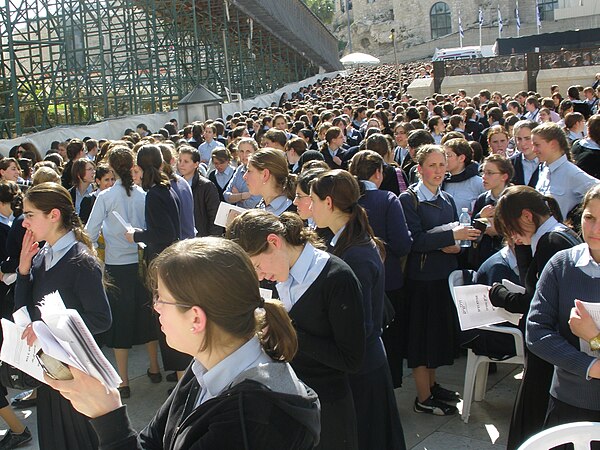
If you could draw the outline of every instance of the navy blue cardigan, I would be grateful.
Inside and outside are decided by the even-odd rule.
[[[407,191],[403,193],[399,197],[402,204],[407,224],[412,236],[413,241],[411,253],[409,254],[406,266],[406,274],[409,279],[426,281],[447,279],[450,273],[458,267],[456,255],[444,253],[441,249],[455,244],[452,230],[433,232],[427,231],[444,224],[458,221],[455,203],[451,195],[443,191],[434,201],[417,202],[413,193]]]
[[[410,252],[412,241],[406,222],[402,206],[398,198],[393,192],[382,190],[367,190],[359,200],[359,204],[364,207],[367,212],[369,222],[376,236],[384,241],[386,253],[385,264],[385,291],[400,289],[403,285],[403,277],[400,259]]]

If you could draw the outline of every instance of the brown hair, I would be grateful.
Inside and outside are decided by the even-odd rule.
[[[509,184],[514,175],[514,167],[510,160],[503,156],[498,154],[493,154],[485,158],[482,164],[491,163],[495,164],[497,168],[500,173],[508,175],[507,179],[506,184]]]
[[[307,144],[305,140],[301,138],[297,137],[296,137],[287,141],[285,145],[285,151],[289,151],[289,150],[293,149],[298,156],[300,156],[307,151]]]
[[[450,150],[458,156],[464,155],[464,165],[467,166],[472,162],[473,151],[467,140],[463,138],[455,138],[447,141],[442,145]]]
[[[526,209],[532,212],[534,224],[537,230],[545,217],[554,216],[560,223],[562,220],[562,215],[558,204],[553,197],[545,196],[529,186],[518,185],[507,188],[499,199],[496,205],[494,219],[495,226],[499,234],[506,236],[516,233],[523,233],[519,220],[523,211]]]
[[[546,122],[535,127],[532,131],[532,136],[537,136],[541,137],[544,141],[549,142],[553,140],[557,141],[561,150],[563,154],[566,154],[568,159],[571,160],[568,142],[565,134],[563,130],[556,124],[552,122]]]
[[[120,145],[115,147],[111,148],[108,158],[108,163],[115,173],[121,180],[121,184],[125,190],[128,197],[130,196],[133,189],[134,182],[132,177],[131,170],[134,165],[134,156],[132,151],[127,147],[123,145]]]
[[[255,256],[265,252],[268,248],[267,236],[271,234],[275,234],[281,237],[291,246],[302,246],[309,243],[319,248],[324,248],[317,235],[308,228],[304,227],[303,221],[297,214],[287,212],[278,217],[272,213],[262,210],[254,209],[245,212],[234,219],[227,228],[226,233],[226,238],[232,240],[241,246],[249,256]]]
[[[212,351],[219,342],[215,332],[221,330],[237,338],[251,339],[257,333],[266,352],[274,359],[289,361],[293,359],[298,347],[296,333],[282,304],[278,301],[261,299],[256,272],[248,256],[239,245],[232,241],[213,237],[180,240],[164,250],[150,265],[150,275],[151,285],[155,289],[159,278],[176,302],[190,307],[199,306],[206,313],[207,321],[204,338],[200,349]],[[257,308],[264,308],[264,315],[257,314]]]
[[[7,170],[11,163],[14,163],[20,175],[22,173],[21,168],[16,158],[10,157],[6,157],[1,159],[0,160],[0,170]]]
[[[24,198],[31,202],[35,208],[47,215],[54,209],[58,209],[61,215],[61,224],[64,229],[68,231],[73,231],[77,240],[87,246],[91,254],[95,256],[96,252],[90,239],[85,231],[81,221],[76,213],[70,193],[64,187],[57,183],[47,182],[30,187],[24,194]]]
[[[215,160],[219,162],[227,162],[231,161],[232,157],[230,151],[227,149],[223,147],[216,147],[211,153],[211,158],[213,161]]]
[[[13,212],[13,216],[16,217],[20,216],[22,214],[23,206],[23,197],[21,192],[18,186],[15,182],[6,180],[0,180],[0,202],[5,203],[9,203]]]
[[[581,211],[583,211],[587,206],[591,200],[600,200],[600,184],[595,184],[597,185],[592,186],[587,192],[584,197],[581,204]]]
[[[357,180],[348,171],[337,169],[325,172],[315,179],[310,189],[319,199],[324,200],[329,196],[332,200],[333,206],[349,216],[346,226],[332,252],[335,256],[340,256],[350,247],[356,245],[366,245],[371,239],[377,244],[382,260],[385,258],[385,250],[382,242],[376,237],[369,223],[366,211],[358,203],[360,195],[360,188]]]
[[[349,164],[349,172],[360,180],[367,180],[378,170],[383,170],[384,160],[380,154],[371,150],[362,150],[354,155]]]
[[[47,182],[51,182],[60,183],[61,179],[59,175],[56,170],[51,167],[47,166],[41,166],[37,169],[36,169],[32,177],[32,185],[36,185]]]
[[[255,152],[250,156],[248,164],[261,171],[268,169],[270,174],[275,179],[277,187],[281,188],[286,196],[291,199],[295,196],[295,184],[296,176],[289,173],[289,167],[283,151],[276,149],[267,147]]]
[[[390,153],[392,148],[386,136],[380,133],[376,133],[371,135],[366,139],[365,144],[365,149],[374,151],[384,158]]]
[[[137,153],[137,163],[143,171],[142,180],[142,186],[146,191],[156,184],[166,188],[170,187],[169,177],[163,172],[161,170],[163,163],[163,159],[161,151],[157,145],[149,144],[144,144],[139,149]]]
[[[600,114],[595,114],[589,118],[587,123],[588,129],[588,137],[597,143],[600,144]]]
[[[95,168],[96,167],[94,163],[86,157],[83,157],[73,162],[71,169],[72,179],[72,185],[78,188],[80,184],[85,176],[88,164],[90,164]]]
[[[439,153],[443,155],[446,160],[446,155],[441,146],[433,144],[426,144],[418,148],[415,158],[416,162],[417,160],[418,165],[423,166],[428,156],[434,153]]]

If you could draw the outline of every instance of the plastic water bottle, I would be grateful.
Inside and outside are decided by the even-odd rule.
[[[471,227],[471,218],[468,212],[468,208],[462,208],[462,212],[459,218],[459,221],[460,225],[467,227]],[[471,247],[472,244],[470,240],[461,240],[460,243],[460,247]]]

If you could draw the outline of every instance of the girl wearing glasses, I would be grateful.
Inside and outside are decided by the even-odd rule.
[[[299,380],[289,364],[296,352],[298,341],[290,320],[280,302],[261,300],[255,271],[250,259],[238,245],[231,241],[215,238],[182,240],[168,248],[155,259],[150,269],[157,295],[154,306],[170,346],[193,357],[193,362],[172,393],[146,428],[138,435],[133,431],[117,390],[108,391],[99,381],[73,368],[74,381],[48,381],[71,401],[75,408],[92,419],[91,423],[99,437],[100,447],[117,450],[170,448],[180,450],[196,448],[283,449],[298,450],[311,449],[319,440],[319,402],[315,393]]]
[[[318,449],[357,449],[356,432],[356,422],[348,374],[360,368],[364,352],[364,323],[359,284],[352,271],[344,262],[322,250],[316,234],[303,227],[302,220],[292,213],[285,213],[278,218],[270,213],[254,210],[237,217],[228,228],[227,237],[240,244],[249,255],[260,279],[276,281],[279,295],[294,324],[299,340],[298,352],[291,364],[299,377],[318,393],[321,404],[321,437]]]
[[[75,206],[75,210],[78,215],[80,212],[80,206],[82,201],[85,196],[91,194],[93,190],[93,184],[95,177],[96,167],[94,163],[90,161],[87,157],[83,157],[74,162],[71,167],[73,187],[68,190]]]
[[[22,245],[15,291],[15,310],[26,307],[32,320],[40,320],[40,312],[36,307],[47,294],[58,291],[67,307],[77,310],[93,335],[108,330],[111,324],[111,312],[104,288],[102,270],[97,259],[90,239],[83,229],[68,191],[57,183],[43,183],[29,189],[24,196],[24,217],[23,226],[26,230]],[[38,433],[40,449],[45,450],[64,449],[69,450],[96,449],[98,445],[97,439],[87,419],[79,413],[55,390],[43,384],[37,392]],[[32,328],[28,326],[22,336],[30,346],[37,339]],[[40,250],[39,241],[46,241]]]

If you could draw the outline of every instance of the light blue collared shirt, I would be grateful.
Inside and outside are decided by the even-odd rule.
[[[208,370],[197,360],[195,359],[192,365],[192,370],[200,386],[200,391],[195,403],[195,407],[217,396],[230,386],[239,374],[247,370],[262,364],[274,362],[263,350],[257,336],[255,336],[224,359]]]
[[[217,182],[221,188],[225,188],[228,183],[231,179],[234,173],[234,169],[230,166],[228,166],[223,173],[221,173],[217,170],[215,170],[215,178]]]
[[[289,198],[284,195],[274,198],[268,206],[262,201],[258,206],[258,207],[274,214],[277,216],[279,216],[285,212],[290,206],[293,202]]]
[[[249,190],[245,180],[243,178],[247,170],[247,166],[239,165],[232,178],[225,189],[223,195],[225,200],[229,202],[230,195],[232,195],[234,186],[239,193],[249,192]],[[260,202],[262,197],[258,195],[254,195],[249,198],[235,203],[238,206],[248,209],[254,208]]]
[[[426,187],[422,181],[419,181],[415,189],[417,196],[418,200],[422,202],[427,201],[433,201],[437,199],[440,194],[441,190],[442,189],[438,188],[437,193],[433,193]]]
[[[509,246],[504,246],[500,251],[500,253],[503,258],[507,263],[511,270],[517,275],[519,275],[519,271],[516,256],[512,250]]]
[[[198,148],[200,155],[201,162],[210,163],[211,159],[212,151],[218,147],[224,147],[223,144],[215,139],[213,139],[210,143],[205,141]]]
[[[539,160],[536,156],[533,160],[529,160],[521,153],[522,167],[523,165],[524,181],[525,185],[528,185],[534,172],[538,169],[539,165]]]
[[[10,227],[12,224],[14,220],[14,215],[12,214],[8,217],[1,214],[0,215],[0,223],[2,223]]]
[[[360,181],[364,184],[365,190],[369,191],[370,190],[378,190],[376,184],[368,180],[362,180]]]
[[[44,257],[45,271],[49,270],[57,264],[60,259],[78,242],[73,231],[69,231],[63,236],[55,242],[54,246],[50,246],[47,242],[40,251],[40,256]]]
[[[330,242],[330,246],[332,247],[336,247],[335,246],[345,228],[345,224],[338,232],[334,235]]]
[[[599,181],[579,168],[574,164],[567,160],[566,155],[562,155],[560,158],[550,164],[544,163],[540,169],[539,178],[536,188],[540,193],[554,197],[558,203],[563,217],[567,217],[568,213],[577,205],[581,202],[586,192]]]
[[[590,138],[588,137],[580,140],[579,143],[580,145],[591,149],[600,150],[600,145]]]
[[[543,235],[550,232],[555,231],[567,230],[567,227],[563,224],[559,222],[551,215],[544,223],[540,225],[534,234],[531,239],[531,246],[532,254],[536,255],[535,254],[538,242]]]
[[[434,139],[434,143],[437,145],[440,145],[443,137],[443,134],[439,134],[432,132],[430,133]]]
[[[293,306],[313,283],[321,273],[330,257],[329,253],[315,248],[309,243],[306,243],[299,257],[290,270],[289,275],[287,280],[276,284],[277,290],[286,310],[289,311]]]
[[[397,163],[398,161],[398,164],[402,165],[407,155],[409,155],[409,151],[408,148],[403,148],[399,146],[397,146],[395,150],[395,154],[394,158]]]
[[[135,228],[146,229],[145,216],[145,204],[146,194],[141,187],[134,185],[129,197],[126,192],[119,178],[111,188],[101,191],[98,195],[85,228],[96,246],[101,230],[106,244],[105,257],[105,263],[109,265],[124,265],[138,263],[138,244],[128,242],[125,237],[126,231],[111,211],[117,211],[127,223]]]
[[[600,265],[592,257],[587,243],[582,243],[570,249],[571,253],[572,260],[575,262],[575,266],[581,270],[587,275],[592,278],[600,278]]]
[[[78,215],[80,212],[80,206],[83,199],[86,195],[91,194],[93,190],[93,186],[90,184],[86,190],[82,195],[77,187],[75,187],[75,191],[76,195],[75,200],[75,210]]]

